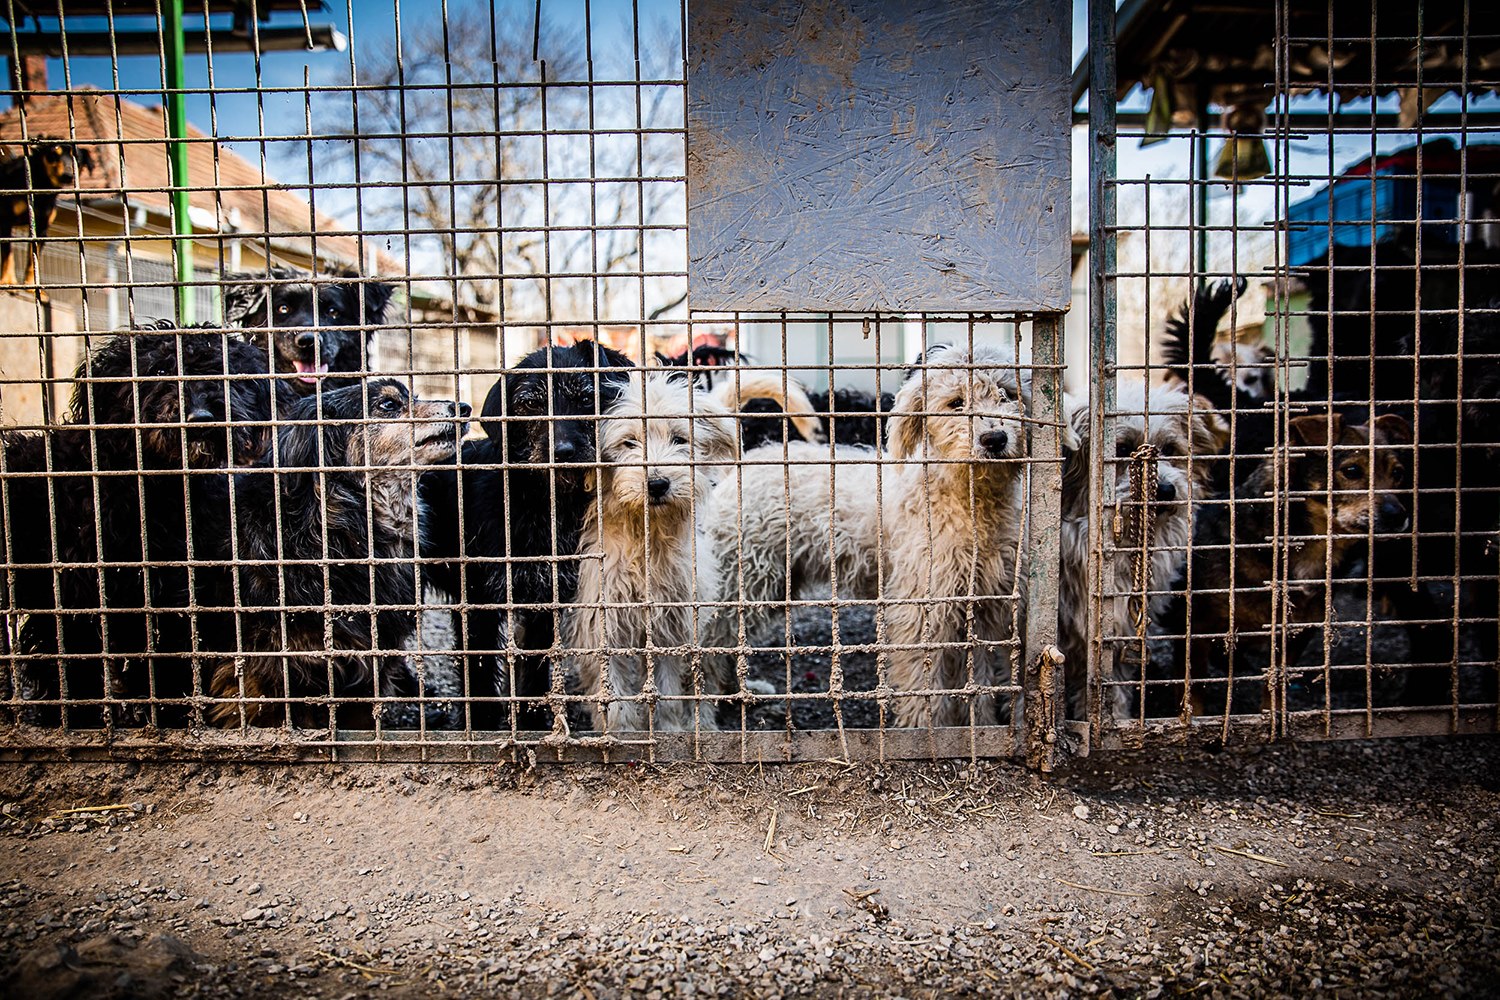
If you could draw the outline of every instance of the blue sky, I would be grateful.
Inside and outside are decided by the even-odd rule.
[[[222,52],[213,58],[212,82],[217,94],[197,93],[188,97],[189,120],[200,129],[230,141],[230,145],[253,162],[260,159],[259,138],[302,133],[311,110],[313,132],[335,132],[341,123],[328,121],[330,102],[320,103],[303,92],[304,79],[315,87],[347,84],[353,67],[387,55],[396,43],[398,20],[404,33],[429,28],[445,9],[452,15],[492,9],[487,0],[331,0],[330,9],[314,15],[315,23],[331,24],[354,39],[347,52],[268,52],[257,61],[249,52]],[[578,54],[587,10],[596,79],[630,79],[634,72],[629,26],[633,7],[639,10],[642,25],[680,24],[679,0],[545,0],[540,56]],[[126,56],[114,67],[107,57],[74,57],[66,63],[53,59],[49,71],[52,87],[87,85],[138,92],[131,97],[144,104],[159,104],[162,79],[159,62],[154,56]],[[1121,177],[1184,176],[1188,168],[1181,143],[1169,143],[1143,150],[1128,138],[1120,145],[1119,166]],[[292,183],[305,179],[306,145],[269,144],[267,154],[273,175]],[[497,22],[516,32],[529,36],[535,0],[492,0]],[[1316,176],[1328,174],[1327,145],[1314,139],[1293,150],[1292,170]],[[210,86],[210,62],[202,53],[188,56],[187,86],[205,92]],[[1334,158],[1336,170],[1371,153],[1368,137],[1341,141]],[[1086,46],[1086,0],[1074,0],[1072,52],[1075,64]],[[117,30],[156,30],[155,17],[117,17]],[[67,26],[73,30],[103,29],[102,18],[70,18]],[[1377,146],[1385,152],[1409,143],[1409,137],[1386,135]],[[282,14],[272,24],[300,27],[299,14]],[[214,31],[228,31],[229,19],[218,16],[212,23]],[[1139,93],[1129,104],[1144,108]],[[1457,103],[1451,96],[1438,109]]]

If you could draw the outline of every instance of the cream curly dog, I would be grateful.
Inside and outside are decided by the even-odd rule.
[[[1158,617],[1170,602],[1184,568],[1193,531],[1193,505],[1205,495],[1213,455],[1219,451],[1222,435],[1215,416],[1205,403],[1175,385],[1153,386],[1148,393],[1140,382],[1121,382],[1117,390],[1115,438],[1111,451],[1116,503],[1101,512],[1107,540],[1116,524],[1132,513],[1130,474],[1133,456],[1144,462],[1143,444],[1155,448],[1155,489],[1150,499],[1151,523],[1147,591],[1140,606],[1149,619]],[[1089,599],[1088,570],[1090,415],[1087,399],[1068,398],[1065,405],[1078,445],[1065,453],[1059,594],[1059,645],[1065,655],[1069,710],[1075,719],[1084,716]],[[1141,549],[1120,538],[1106,545],[1102,627],[1107,638],[1137,635],[1137,622],[1132,620],[1132,595],[1140,590],[1137,579]],[[1129,692],[1122,683],[1107,689],[1104,701],[1117,720],[1129,717]],[[1112,669],[1107,679],[1118,682],[1127,679]]]
[[[595,726],[606,731],[715,729],[712,704],[695,697],[704,693],[702,680],[693,676],[691,649],[698,643],[699,605],[715,598],[711,566],[701,566],[693,516],[707,497],[716,468],[699,463],[731,460],[737,452],[737,426],[724,408],[694,386],[686,372],[633,372],[620,399],[602,417],[599,437],[602,465],[595,498],[588,509],[578,549],[581,565],[575,604],[564,612],[562,633],[566,664],[576,670],[591,701]]]
[[[996,722],[994,685],[1006,678],[1004,646],[1017,634],[1017,609],[1025,604],[1017,569],[1023,529],[1023,473],[1029,448],[1024,422],[1030,387],[1011,353],[998,348],[936,346],[913,368],[894,399],[885,453],[857,447],[801,443],[769,446],[746,454],[742,468],[719,483],[704,517],[708,549],[717,556],[723,606],[710,622],[706,644],[723,656],[734,656],[764,633],[773,609],[831,588],[833,600],[877,601],[885,620],[895,723],[904,726],[942,726]]]

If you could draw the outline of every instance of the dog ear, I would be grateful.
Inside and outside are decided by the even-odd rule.
[[[1411,444],[1413,437],[1411,427],[1405,419],[1395,414],[1383,414],[1375,418],[1372,425],[1374,429],[1380,432],[1387,438],[1389,443],[1398,444]]]
[[[1205,457],[1209,455],[1222,453],[1228,446],[1230,436],[1228,423],[1219,413],[1204,406],[1200,398],[1194,397],[1191,409],[1186,415],[1188,422],[1188,439],[1192,454],[1196,457]],[[1199,467],[1205,467],[1202,462]]]
[[[1071,433],[1072,444],[1065,443],[1061,484],[1063,509],[1068,512],[1082,512],[1087,510],[1089,485],[1089,446],[1086,432],[1088,424],[1088,408],[1084,406],[1074,413],[1068,429]]]
[[[1089,421],[1089,409],[1085,401],[1064,393],[1062,410],[1064,417],[1061,430],[1062,446],[1065,451],[1078,451],[1084,447]]]
[[[256,281],[248,274],[225,274],[224,281],[235,283],[222,285],[224,321],[228,324],[240,326],[268,326],[270,321],[267,308],[269,293],[268,286]]]
[[[693,435],[697,457],[713,461],[733,458],[737,455],[739,443],[739,425],[719,403],[699,389],[694,395]]]
[[[360,284],[364,305],[364,323],[370,325],[384,323],[386,311],[397,289],[394,284],[382,281],[367,281]]]
[[[1328,414],[1309,414],[1291,419],[1288,424],[1288,439],[1291,444],[1298,444],[1310,447],[1326,447],[1330,441],[1337,441],[1343,435],[1343,417],[1337,412]]]
[[[927,407],[927,380],[923,372],[919,371],[906,380],[896,395],[891,414],[887,421],[887,447],[894,458],[901,459],[910,458],[919,452],[925,427],[925,418],[922,414]]]
[[[74,147],[74,153],[75,161],[81,170],[91,173],[95,170],[97,161],[89,147],[80,145]]]
[[[673,359],[665,355],[659,351],[653,351],[654,357],[658,365],[664,367],[669,367],[674,365]]]

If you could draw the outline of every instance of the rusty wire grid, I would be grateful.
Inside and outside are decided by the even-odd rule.
[[[1063,691],[1055,648],[1059,474],[1066,440],[1061,321],[1050,314],[702,314],[687,299],[685,12],[678,3],[485,6],[335,8],[327,25],[300,3],[274,3],[260,22],[205,4],[182,81],[169,78],[166,14],[85,5],[30,20],[9,6],[11,82],[0,137],[18,170],[2,195],[34,212],[7,240],[18,261],[36,254],[37,280],[3,289],[5,651],[0,687],[0,756],[318,759],[782,759],[1012,755],[1051,764]],[[77,176],[54,185],[39,158],[50,143]],[[331,48],[293,60],[275,54],[301,34]]]
[[[1089,567],[1087,691],[1069,709],[1097,747],[1197,738],[1219,740],[1493,732],[1497,724],[1497,526],[1495,463],[1500,256],[1500,78],[1486,55],[1500,47],[1500,23],[1489,8],[1465,3],[1314,5],[1282,0],[1262,11],[1214,11],[1167,28],[1156,5],[1126,5],[1116,32],[1114,4],[1091,4],[1091,290],[1094,393],[1086,433],[1113,445],[1089,450],[1090,501],[1063,517],[1089,540],[1064,560],[1064,622],[1068,620],[1070,558]],[[1150,88],[1150,106],[1116,103],[1136,80]],[[1155,486],[1138,469],[1143,446],[1157,450]],[[1145,635],[1131,613],[1143,603],[1152,609]]]

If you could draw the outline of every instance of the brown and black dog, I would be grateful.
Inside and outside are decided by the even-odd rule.
[[[217,701],[207,715],[216,724],[370,726],[377,699],[412,692],[411,676],[399,651],[415,629],[417,536],[423,520],[415,480],[427,467],[452,462],[471,410],[464,402],[418,400],[397,380],[382,377],[307,397],[294,404],[277,432],[276,453],[261,466],[202,483],[194,495],[194,521],[215,518],[224,549],[215,558],[233,565],[237,589],[213,596],[219,606],[241,606],[239,629],[203,637],[212,650],[239,654],[216,661],[204,687]],[[235,492],[232,518],[226,486]]]
[[[96,164],[89,148],[59,139],[40,137],[27,144],[23,154],[0,164],[0,284],[16,285],[13,235],[17,228],[29,237],[33,228],[38,241],[46,237],[55,218],[59,191],[76,185],[80,171],[92,172]],[[41,248],[39,241],[28,244],[23,284],[32,285],[36,280],[36,267]],[[37,296],[45,301],[47,294],[38,288]]]
[[[1266,690],[1264,679],[1272,661],[1272,624],[1285,622],[1284,650],[1275,651],[1278,662],[1295,664],[1317,626],[1323,624],[1329,585],[1345,577],[1366,555],[1370,536],[1387,536],[1409,530],[1411,497],[1407,469],[1412,434],[1408,422],[1397,415],[1381,415],[1368,424],[1353,424],[1336,412],[1295,417],[1288,422],[1283,481],[1277,479],[1278,462],[1268,456],[1236,491],[1233,500],[1208,501],[1200,511],[1194,528],[1193,589],[1190,599],[1193,665],[1206,673],[1192,680],[1195,714],[1224,712],[1229,691],[1228,676],[1220,655],[1227,648],[1236,681],[1255,682],[1239,696]],[[1278,591],[1286,607],[1276,608]],[[1163,704],[1147,714],[1162,714]],[[1238,711],[1255,709],[1241,702]]]

